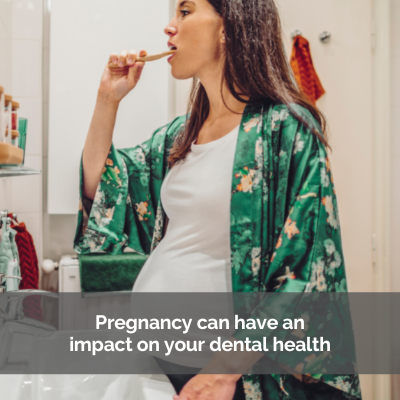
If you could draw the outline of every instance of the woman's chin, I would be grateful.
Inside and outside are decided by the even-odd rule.
[[[183,80],[190,79],[194,77],[194,74],[187,70],[182,70],[175,66],[172,66],[171,70],[171,74],[173,78],[179,80]]]

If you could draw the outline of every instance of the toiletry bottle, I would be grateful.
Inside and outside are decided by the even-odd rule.
[[[19,136],[18,125],[18,111],[20,106],[18,102],[14,101],[12,101],[12,138],[11,136],[12,142],[11,142],[14,146],[18,147],[18,140]]]

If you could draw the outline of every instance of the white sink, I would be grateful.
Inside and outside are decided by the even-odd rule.
[[[1,392],[5,394],[8,400],[98,400],[171,400],[175,392],[172,386],[165,375],[0,375],[0,382]]]
[[[171,400],[175,392],[167,377],[162,374],[143,375],[123,374],[101,374],[103,367],[107,361],[112,363],[112,358],[99,358],[98,374],[61,374],[55,375],[27,374],[20,374],[21,368],[25,361],[25,366],[31,366],[33,362],[57,362],[57,347],[73,334],[73,331],[56,331],[46,337],[32,337],[30,341],[24,336],[18,334],[14,335],[9,360],[9,365],[4,369],[0,371],[0,392],[6,395],[7,400],[132,400]],[[85,331],[89,337],[94,337],[95,332],[99,335],[100,331]],[[35,353],[27,365],[26,354],[33,352]],[[7,370],[8,374],[4,374]]]

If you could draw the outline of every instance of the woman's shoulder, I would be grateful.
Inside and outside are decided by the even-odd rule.
[[[298,104],[291,103],[287,105],[285,104],[276,104],[272,105],[271,119],[272,127],[274,128],[277,122],[282,122],[284,123],[282,127],[286,127],[294,124],[298,125],[299,124],[303,125],[310,130],[316,130],[320,131],[321,128],[318,122],[308,109]],[[266,117],[267,119],[268,115],[267,113]]]
[[[307,142],[317,147],[324,147],[323,143],[319,140],[318,135],[323,137],[324,135],[320,124],[308,109],[298,104],[292,103],[288,105],[282,104],[277,104],[273,105],[271,110],[265,116],[268,120],[264,120],[264,126],[270,126],[271,134],[274,132],[290,141],[297,141],[301,139],[302,141]]]
[[[162,132],[166,134],[168,136],[173,136],[183,129],[188,119],[188,114],[178,116],[173,120],[167,124],[159,128],[156,132]]]
[[[267,114],[268,121],[265,121],[264,126],[270,127],[271,140],[277,144],[274,148],[278,154],[291,154],[292,163],[302,163],[306,159],[310,160],[315,157],[321,157],[325,158],[327,154],[327,149],[321,140],[318,135],[324,136],[323,132],[319,123],[307,108],[301,106],[293,103],[288,105],[282,104],[273,105],[271,110]]]

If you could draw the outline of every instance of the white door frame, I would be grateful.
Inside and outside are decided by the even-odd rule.
[[[390,157],[391,151],[391,68],[390,5],[390,0],[373,0],[372,25],[373,52],[372,56],[373,70],[373,168],[373,232],[372,245],[374,268],[373,268],[375,292],[391,292],[390,247],[390,204],[391,192],[390,188],[391,178]],[[374,399],[391,400],[391,381],[392,375],[373,375]]]

